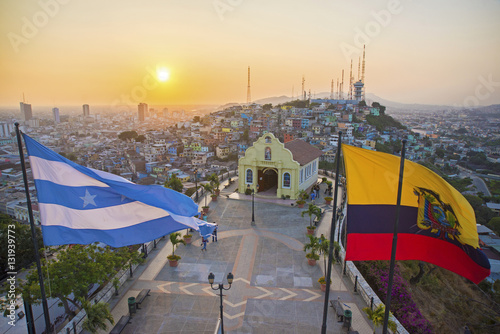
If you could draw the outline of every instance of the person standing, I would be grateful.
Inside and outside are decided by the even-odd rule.
[[[207,251],[206,247],[207,243],[207,241],[203,236],[202,238],[202,246],[203,246],[201,250],[203,251]]]
[[[212,242],[217,242],[217,234],[218,226],[214,221],[215,227],[214,231],[213,229],[212,238]]]

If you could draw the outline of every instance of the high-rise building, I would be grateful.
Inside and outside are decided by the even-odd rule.
[[[141,123],[142,122],[144,121],[146,116],[148,113],[148,105],[145,103],[140,103],[138,106],[138,119]]]
[[[83,107],[83,115],[84,117],[89,116],[90,116],[89,104],[88,106],[88,104],[84,104]]]
[[[33,115],[32,116],[32,111],[31,104],[27,104],[23,102],[20,102],[21,120],[24,121],[28,121],[32,119]]]
[[[12,133],[15,131],[14,124],[4,123],[0,123],[0,137],[2,138],[6,138],[11,137],[11,133]]]
[[[59,108],[56,108],[56,107],[52,109],[54,120],[54,121],[56,124],[60,123]]]

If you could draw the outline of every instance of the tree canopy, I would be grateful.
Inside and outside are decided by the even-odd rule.
[[[168,181],[165,182],[164,187],[172,189],[178,192],[182,193],[183,187],[184,187],[181,180],[174,174],[173,174]]]
[[[14,220],[9,216],[4,214],[0,214],[0,259],[1,277],[4,277],[8,271],[19,271],[24,267],[29,266],[35,259],[34,247],[31,233],[31,229],[29,225],[20,223]],[[8,257],[9,234],[15,237],[15,258],[14,269],[8,267],[9,262]],[[40,229],[36,228],[37,243],[39,247],[43,246],[42,234]]]
[[[119,139],[124,141],[129,140],[135,139],[134,140],[138,137],[138,136],[137,132],[132,130],[133,131],[127,131],[121,132],[118,136]]]
[[[140,262],[139,254],[135,251],[131,250],[127,247],[112,249],[109,247],[102,248],[94,244],[92,245],[74,245],[61,250],[57,254],[57,259],[49,259],[47,263],[42,257],[43,269],[42,267],[43,278],[46,283],[50,282],[50,291],[52,296],[59,298],[67,314],[72,317],[81,310],[85,302],[89,300],[89,286],[94,284],[103,285],[121,268],[129,261]],[[41,294],[37,271],[33,268],[28,275],[26,281],[21,284],[21,291],[24,298],[28,301],[35,304],[40,303],[41,299]],[[74,307],[69,307],[71,303]],[[72,310],[76,308],[76,312]]]

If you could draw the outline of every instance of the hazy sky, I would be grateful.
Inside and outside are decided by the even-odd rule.
[[[362,54],[362,44],[366,44],[366,91],[390,100],[407,103],[487,105],[500,102],[500,0],[376,1],[345,0],[145,0],[0,0],[0,105],[17,107],[24,91],[28,102],[34,105],[127,104],[221,104],[229,102],[246,102],[247,88],[247,67],[251,66],[251,100],[273,96],[297,94],[301,89],[301,79],[305,76],[305,87],[314,93],[329,92],[331,79],[337,80],[345,68],[345,86],[348,87],[350,59],[353,58],[353,77],[358,78],[358,59]],[[156,77],[157,68],[168,68],[170,79],[160,83]]]

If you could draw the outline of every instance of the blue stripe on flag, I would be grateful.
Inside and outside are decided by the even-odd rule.
[[[41,180],[35,180],[35,184],[38,194],[38,199],[39,203],[56,204],[64,206],[73,209],[88,210],[126,204],[135,201],[130,199],[115,192],[110,187],[97,187],[93,186],[83,187],[71,187],[59,185],[49,181]]]
[[[166,217],[145,222],[135,225],[123,228],[110,230],[84,229],[73,229],[61,226],[42,226],[42,232],[45,245],[52,246],[66,244],[91,244],[95,242],[102,242],[112,247],[121,247],[125,246],[145,243],[169,234],[187,228],[184,224],[179,223],[175,221],[170,217]]]

